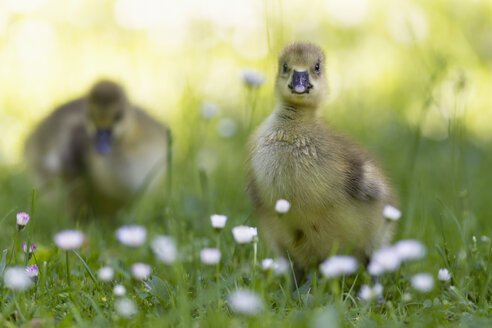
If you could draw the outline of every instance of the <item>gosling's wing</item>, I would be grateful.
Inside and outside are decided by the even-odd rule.
[[[62,176],[66,174],[72,174],[78,170],[82,164],[82,150],[87,142],[87,138],[85,134],[84,121],[85,105],[83,99],[78,99],[61,106],[56,109],[47,118],[42,121],[26,141],[25,150],[25,156],[29,167],[34,175],[36,182],[41,185],[58,176]]]
[[[330,137],[333,150],[329,156],[333,156],[336,160],[342,174],[342,183],[347,193],[354,198],[363,201],[368,201],[382,199],[388,196],[389,191],[387,182],[379,167],[378,163],[361,147],[349,140],[341,136],[334,135]]]
[[[386,184],[377,167],[370,159],[352,155],[348,159],[346,163],[345,189],[354,198],[364,201],[368,201],[383,198],[386,193]]]
[[[139,131],[139,135],[144,138],[152,139],[167,146],[170,141],[170,131],[167,125],[157,120],[150,115],[143,109],[139,107],[135,107],[136,117],[141,128],[141,131]]]

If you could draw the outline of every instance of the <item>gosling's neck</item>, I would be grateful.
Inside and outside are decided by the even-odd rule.
[[[306,122],[313,121],[317,119],[319,115],[318,107],[308,107],[300,105],[296,105],[288,103],[280,102],[276,106],[274,112],[275,117],[280,121],[291,122]]]

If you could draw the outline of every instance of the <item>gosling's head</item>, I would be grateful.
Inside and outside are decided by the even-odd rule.
[[[317,108],[323,100],[327,90],[325,71],[325,57],[323,51],[316,45],[309,43],[294,43],[285,47],[280,55],[278,65],[278,70],[275,89],[280,101],[286,104],[304,108]]]
[[[115,139],[121,135],[123,127],[123,123],[127,115],[130,108],[124,91],[120,85],[110,81],[100,81],[93,86],[89,92],[87,99],[87,106],[88,124],[89,132],[94,141],[95,150],[102,155],[109,153],[113,145]]]

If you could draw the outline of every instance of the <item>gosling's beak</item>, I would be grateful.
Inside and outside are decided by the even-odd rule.
[[[95,147],[98,153],[102,155],[106,155],[111,149],[112,143],[112,135],[111,130],[107,129],[99,129],[101,130],[97,130],[95,140]]]
[[[309,91],[312,87],[311,83],[309,81],[309,75],[307,71],[301,72],[294,70],[293,73],[292,78],[292,82],[287,86],[291,89],[292,93],[302,94],[305,93],[309,93]]]

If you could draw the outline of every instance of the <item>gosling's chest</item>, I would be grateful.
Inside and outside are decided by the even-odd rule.
[[[252,167],[257,185],[264,199],[268,201],[272,202],[280,198],[292,199],[316,197],[316,183],[318,183],[323,171],[319,155],[319,147],[316,139],[308,134],[288,133],[284,130],[280,129],[273,129],[258,136],[256,140],[252,155]]]
[[[94,184],[98,189],[109,197],[120,198],[128,198],[140,189],[146,182],[147,177],[149,177],[158,165],[163,165],[160,161],[161,155],[157,152],[149,152],[141,151],[134,155],[125,154],[116,150],[104,157],[98,154],[91,154],[89,161],[90,172]]]

